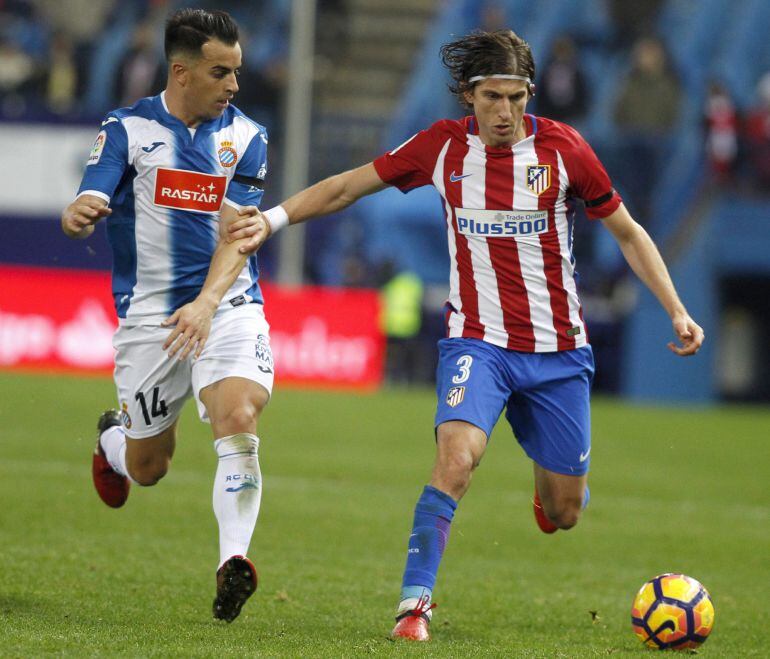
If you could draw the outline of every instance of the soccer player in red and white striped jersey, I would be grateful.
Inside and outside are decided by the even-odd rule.
[[[525,113],[526,104],[534,92],[535,67],[529,45],[511,31],[472,33],[442,47],[442,57],[454,80],[453,92],[473,113],[460,121],[441,120],[371,163],[319,182],[265,213],[268,227],[243,220],[232,225],[232,238],[252,237],[241,249],[253,250],[279,228],[340,210],[361,197],[393,185],[405,192],[423,185],[434,185],[443,198],[450,263],[450,290],[446,308],[447,334],[439,343],[436,428],[437,455],[432,476],[416,505],[394,637],[427,641],[436,575],[456,506],[469,487],[471,475],[484,454],[490,433],[503,410],[522,448],[533,461],[535,482],[534,506],[537,523],[547,533],[574,527],[588,500],[587,476],[590,450],[589,395],[594,366],[578,294],[572,250],[572,219],[575,202],[582,199],[590,219],[600,219],[616,240],[630,266],[655,295],[671,318],[678,344],[668,344],[680,356],[695,354],[704,338],[702,329],[692,320],[678,296],[660,254],[644,229],[631,218],[598,158],[577,131],[561,123]]]

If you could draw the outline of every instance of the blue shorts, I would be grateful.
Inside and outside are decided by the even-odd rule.
[[[503,409],[517,439],[528,456],[545,469],[561,474],[580,475],[587,473],[590,461],[590,389],[594,373],[593,353],[590,345],[567,351],[543,353],[525,353],[506,349],[476,339],[448,338],[439,341],[439,361],[437,371],[437,389],[438,403],[435,425],[455,420],[465,421],[479,427],[489,437]]]

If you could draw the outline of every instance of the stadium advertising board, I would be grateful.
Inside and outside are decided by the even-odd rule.
[[[110,290],[109,273],[58,269],[0,266],[0,368],[104,375],[112,373],[113,357],[112,338],[116,322]],[[266,312],[271,328],[271,340],[278,382],[300,385],[375,389],[382,381],[385,340],[379,327],[379,299],[375,291],[303,287],[289,289],[265,283],[262,287],[266,302]]]

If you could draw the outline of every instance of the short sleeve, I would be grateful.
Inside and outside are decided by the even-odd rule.
[[[108,115],[102,124],[87,160],[84,174],[78,192],[78,196],[85,194],[93,194],[104,199],[108,203],[128,168],[129,163],[128,154],[128,137],[124,125],[116,116]]]
[[[593,150],[580,134],[573,130],[572,148],[568,152],[563,154],[569,175],[572,192],[584,201],[587,215],[589,219],[600,219],[609,216],[620,206],[622,199],[612,186],[610,179],[604,167]]]
[[[405,193],[417,187],[431,184],[437,156],[435,130],[432,126],[429,130],[420,131],[395,149],[374,160],[374,166],[379,176],[384,182],[394,186]]]
[[[237,162],[235,172],[229,184],[225,197],[225,203],[238,208],[249,205],[259,206],[264,193],[263,185],[267,172],[267,148],[268,140],[266,131],[260,127],[259,131],[253,136],[242,156]]]

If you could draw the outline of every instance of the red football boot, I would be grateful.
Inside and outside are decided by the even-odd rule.
[[[116,508],[123,506],[127,499],[130,487],[130,480],[113,469],[107,460],[100,443],[101,434],[112,426],[121,426],[120,413],[116,410],[107,410],[100,416],[97,426],[98,434],[92,460],[92,476],[94,485],[98,494],[104,503],[111,507]]]
[[[255,567],[249,559],[243,556],[233,556],[224,563],[217,572],[217,593],[213,605],[213,618],[224,620],[230,623],[239,615],[243,605],[256,590],[258,583],[258,575]]]
[[[413,641],[430,641],[429,626],[432,615],[432,609],[437,605],[429,603],[429,598],[425,597],[419,599],[413,598],[405,600],[401,603],[396,618],[396,624],[391,633],[391,638]]]
[[[537,490],[535,490],[533,501],[533,506],[535,518],[538,525],[542,532],[549,534],[556,532],[558,528],[546,515],[543,509]]]

